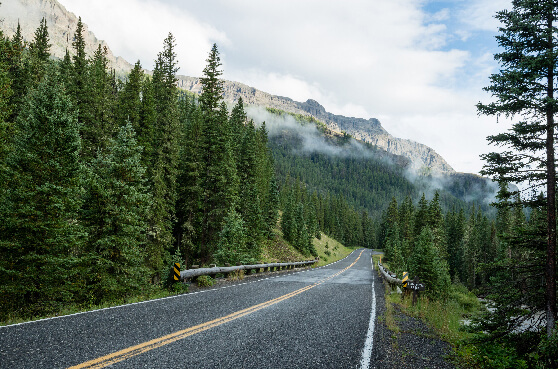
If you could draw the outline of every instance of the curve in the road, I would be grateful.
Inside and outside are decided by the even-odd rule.
[[[124,349],[71,367],[68,369],[85,369],[102,368],[125,360],[149,351],[166,345],[237,319],[296,296],[324,283],[329,280],[345,272],[356,264],[364,251],[363,249],[354,262],[345,268],[332,275],[313,284],[276,298],[210,321],[194,326],[133,346]],[[374,316],[371,319],[371,330],[369,329],[367,340],[364,351],[362,362],[370,361],[368,351],[371,351],[371,336],[373,333]],[[368,360],[364,359],[368,355]],[[375,300],[372,301],[374,306]],[[373,307],[372,311],[376,310]]]

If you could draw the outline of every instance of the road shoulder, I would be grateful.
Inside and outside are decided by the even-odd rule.
[[[370,367],[378,369],[405,368],[419,369],[428,368],[453,369],[457,368],[451,361],[451,357],[454,353],[450,344],[440,339],[435,332],[422,321],[404,314],[395,303],[391,303],[389,317],[384,296],[385,286],[378,277],[376,287],[379,299],[377,315],[378,314],[375,336],[375,347]]]

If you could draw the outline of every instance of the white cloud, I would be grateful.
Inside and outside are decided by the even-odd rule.
[[[479,171],[478,155],[489,150],[479,144],[466,146],[463,142],[485,142],[474,105],[486,96],[482,90],[494,68],[489,49],[479,55],[471,50],[485,45],[451,46],[455,38],[474,43],[476,32],[496,32],[497,22],[493,17],[495,12],[509,6],[511,0],[469,0],[457,1],[433,14],[427,14],[422,7],[426,1],[406,0],[349,0],[341,2],[314,0],[261,1],[257,0],[224,0],[177,2],[170,0],[98,0],[91,2],[76,0],[60,0],[66,7],[82,17],[98,37],[107,41],[116,55],[121,55],[133,63],[139,58],[145,67],[150,68],[169,30],[176,36],[180,74],[200,76],[212,43],[217,42],[221,55],[225,78],[239,81],[264,91],[302,101],[313,98],[332,113],[365,118],[378,117],[389,132],[430,145],[447,158],[450,165],[461,171]]]
[[[511,0],[493,0],[489,1],[483,0],[465,0],[465,6],[462,10],[459,15],[460,20],[472,30],[493,31],[497,31],[500,26],[500,22],[494,17],[498,11],[506,9],[511,9]]]
[[[171,5],[166,5],[154,0],[122,0],[116,1],[100,0],[92,1],[70,0],[61,0],[64,6],[70,11],[81,17],[98,38],[107,41],[114,53],[125,58],[132,64],[139,59],[145,68],[152,69],[158,52],[163,50],[163,41],[171,31],[177,41],[177,57],[181,69],[178,73],[200,75],[205,65],[205,60],[213,42],[224,44],[229,42],[225,34],[212,25],[201,22],[191,15],[187,10]]]

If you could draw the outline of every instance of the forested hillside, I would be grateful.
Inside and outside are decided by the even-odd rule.
[[[407,160],[328,129],[321,121],[294,114],[294,125],[276,125],[272,118],[267,124],[249,119],[241,98],[232,107],[223,102],[223,84],[220,57],[216,45],[211,50],[200,82],[204,86],[199,96],[177,89],[175,41],[171,33],[164,41],[152,75],[146,74],[138,61],[126,79],[120,81],[108,66],[105,50],[99,46],[93,56],[86,55],[81,19],[74,36],[72,57],[68,51],[62,61],[51,58],[48,26],[44,18],[29,45],[23,41],[19,30],[10,40],[1,34],[0,78],[2,85],[0,100],[0,273],[3,314],[27,315],[54,312],[66,303],[98,303],[133,295],[151,286],[165,285],[174,260],[187,265],[259,261],[266,244],[282,236],[304,256],[317,256],[312,240],[323,232],[350,246],[378,246],[379,215],[391,199],[418,195],[422,188],[406,176]],[[442,205],[448,207],[465,203],[443,190]],[[287,113],[268,108],[267,114],[281,117]],[[430,184],[427,175],[421,179]]]
[[[10,40],[0,35],[1,126],[0,135],[0,289],[3,296],[0,309],[2,316],[40,314],[56,311],[66,303],[97,303],[139,293],[149,285],[165,284],[172,259],[189,263],[234,262],[259,258],[262,242],[271,236],[277,221],[279,201],[272,158],[268,148],[265,128],[256,129],[246,118],[241,101],[230,114],[222,100],[222,87],[219,55],[216,46],[211,51],[203,77],[204,90],[198,99],[180,92],[176,86],[176,66],[175,41],[171,34],[165,39],[152,76],[145,75],[138,61],[126,81],[119,81],[107,66],[106,53],[100,46],[92,57],[86,56],[81,19],[74,37],[74,56],[57,61],[50,58],[48,26],[43,19],[32,43],[24,45],[19,32]]]
[[[220,56],[215,44],[211,51],[201,81],[204,91],[198,96],[177,89],[175,41],[171,33],[165,40],[152,75],[145,74],[138,61],[125,80],[119,80],[107,66],[106,51],[99,46],[93,56],[86,56],[81,19],[74,37],[72,58],[68,52],[63,60],[51,59],[48,26],[43,18],[31,44],[24,43],[19,30],[10,40],[0,33],[0,92],[0,268],[1,316],[28,316],[55,313],[66,304],[96,304],[132,296],[152,287],[167,285],[172,263],[195,264],[252,262],[260,259],[264,246],[282,235],[277,229],[280,208],[283,212],[283,235],[304,257],[317,255],[312,240],[326,230],[353,245],[372,244],[373,226],[366,212],[356,211],[341,198],[310,194],[304,183],[276,177],[277,169],[270,148],[266,126],[248,119],[241,99],[230,109],[223,101]]]
[[[416,204],[422,193],[426,193],[429,199],[438,193],[441,208],[445,211],[456,209],[464,209],[468,212],[473,204],[493,215],[489,203],[494,200],[496,186],[485,178],[470,174],[460,173],[453,173],[442,175],[434,175],[427,173],[416,173],[410,168],[408,159],[387,152],[372,145],[363,143],[346,134],[337,134],[328,130],[325,124],[312,118],[267,108],[268,115],[252,113],[253,115],[266,120],[270,138],[270,147],[274,157],[278,180],[282,184],[287,177],[300,180],[307,186],[309,191],[315,191],[322,195],[339,196],[351,206],[360,211],[366,211],[373,219],[378,219],[394,197],[400,203],[407,197],[414,198]]]

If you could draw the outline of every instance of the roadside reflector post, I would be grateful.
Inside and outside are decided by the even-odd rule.
[[[173,277],[175,281],[179,281],[180,279],[180,263],[175,263],[174,266],[174,275]]]
[[[406,288],[408,284],[407,281],[408,283],[408,272],[403,272],[402,283],[403,288]]]

